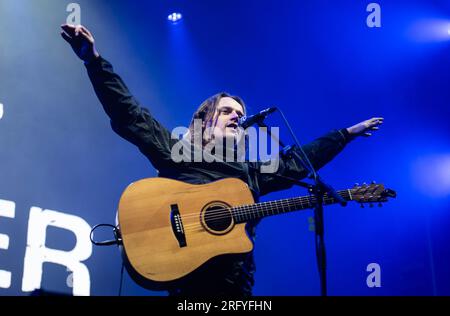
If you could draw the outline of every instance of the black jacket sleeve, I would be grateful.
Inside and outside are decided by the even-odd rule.
[[[277,165],[278,169],[274,172],[261,172],[262,164],[259,167],[260,172],[257,173],[258,184],[260,189],[260,195],[264,195],[276,191],[287,189],[293,186],[292,181],[284,180],[276,175],[283,176],[300,180],[308,175],[307,170],[304,169],[300,162],[291,155],[281,155],[277,162],[279,164],[274,164],[274,160],[264,164],[265,165]],[[341,152],[348,142],[351,141],[351,137],[345,128],[341,130],[334,130],[308,144],[303,146],[303,149],[310,160],[315,169],[318,170],[332,160],[337,154]],[[299,151],[299,149],[294,146],[293,150]]]
[[[95,92],[105,111],[111,120],[111,126],[115,132],[138,147],[142,153],[147,156],[156,169],[171,161],[170,155],[172,144],[170,132],[155,119],[153,118],[148,109],[141,107],[139,103],[133,96],[119,75],[115,73],[111,64],[105,58],[100,57],[86,64],[89,77],[94,88]]]

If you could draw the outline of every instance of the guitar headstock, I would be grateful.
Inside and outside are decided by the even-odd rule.
[[[390,189],[386,189],[383,184],[376,184],[374,181],[370,184],[366,184],[360,185],[356,184],[350,191],[353,200],[357,202],[361,203],[361,207],[364,207],[364,203],[369,203],[370,207],[372,207],[374,203],[380,203],[377,205],[381,207],[383,202],[387,202],[389,198],[396,198],[396,192]]]

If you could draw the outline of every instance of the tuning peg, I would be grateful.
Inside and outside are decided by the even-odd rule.
[[[383,205],[380,201],[378,204],[378,207],[382,207]]]

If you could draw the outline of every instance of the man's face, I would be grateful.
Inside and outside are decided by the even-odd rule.
[[[217,107],[215,115],[213,120],[216,124],[213,131],[215,138],[223,137],[224,138],[235,138],[238,140],[240,136],[239,119],[244,115],[243,108],[237,101],[232,98],[228,97],[221,98]]]

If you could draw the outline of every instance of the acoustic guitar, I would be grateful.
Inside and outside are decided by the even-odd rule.
[[[214,257],[221,255],[246,253],[252,251],[254,245],[246,233],[245,226],[246,222],[274,215],[313,208],[316,202],[314,196],[304,196],[260,203],[255,203],[251,192],[246,183],[239,179],[230,178],[202,185],[194,185],[174,180],[162,178],[148,178],[130,184],[122,195],[119,203],[118,216],[120,230],[124,251],[129,264],[137,275],[153,284],[167,284],[185,277]],[[355,201],[361,203],[381,203],[397,195],[394,191],[387,189],[381,184],[375,183],[338,191],[338,194],[347,201]],[[335,199],[324,195],[324,205],[336,203]]]

